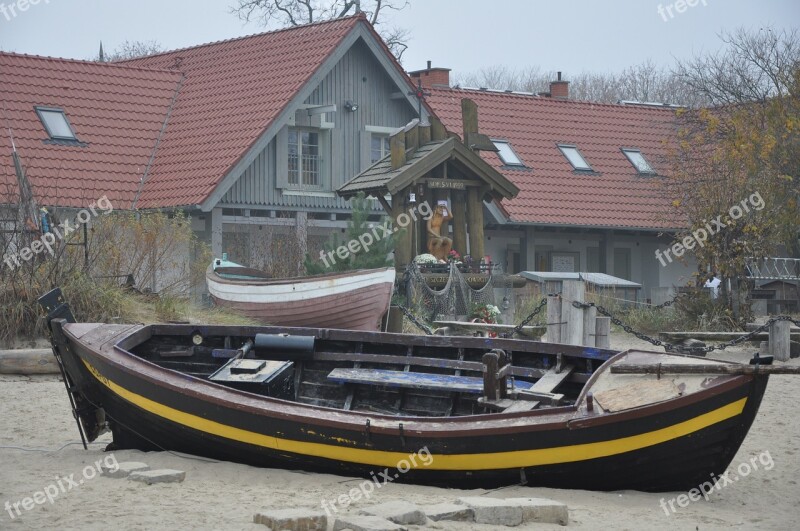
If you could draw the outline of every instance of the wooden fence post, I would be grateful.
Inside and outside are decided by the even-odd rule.
[[[566,280],[562,282],[562,320],[566,322],[566,334],[562,338],[562,343],[573,345],[581,345],[583,341],[584,322],[583,309],[574,307],[572,301],[584,302],[585,288],[583,281],[577,280]]]
[[[599,348],[610,349],[610,329],[611,321],[609,317],[596,317],[595,338],[595,346]]]
[[[791,323],[787,321],[778,321],[771,324],[769,331],[769,353],[773,355],[775,360],[782,361],[788,361],[790,358],[790,329]]]
[[[558,295],[548,295],[547,304],[547,316],[546,320],[547,330],[547,341],[551,343],[561,343],[562,339],[562,316],[561,318],[562,300]]]
[[[583,310],[583,341],[581,344],[585,346],[596,346],[596,327],[597,311],[596,307],[592,306]]]

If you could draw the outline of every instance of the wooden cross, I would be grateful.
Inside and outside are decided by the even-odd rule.
[[[414,91],[410,91],[406,94],[414,96],[418,99],[418,115],[421,123],[422,121],[422,102],[426,97],[431,95],[431,93],[424,90],[422,86],[421,79],[418,79],[418,83],[417,87]]]

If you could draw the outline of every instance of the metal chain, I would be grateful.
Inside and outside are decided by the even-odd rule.
[[[547,302],[547,296],[540,301],[540,302],[536,308],[521,322],[510,331],[505,333],[501,334],[501,337],[506,338],[512,338],[515,334],[519,333],[522,329],[530,323],[536,315],[540,313],[542,309],[546,306]]]
[[[428,335],[433,335],[434,333],[432,329],[423,322],[418,319],[410,310],[401,304],[395,305],[400,309],[409,320],[420,329],[424,331]]]
[[[671,306],[681,297],[687,295],[686,293],[677,293],[674,298],[658,305],[651,306],[650,309],[662,309]]]
[[[656,346],[663,346],[666,351],[680,351],[694,353],[709,353],[716,350],[723,350],[727,348],[750,340],[758,334],[768,330],[771,325],[775,322],[782,321],[789,321],[800,327],[800,321],[793,319],[789,316],[777,316],[769,319],[767,322],[748,333],[733,339],[727,342],[704,347],[686,347],[655,339],[635,330],[631,327],[623,322],[602,306],[594,303],[581,303],[573,300],[572,305],[577,308],[586,308],[594,306],[600,314],[610,318],[612,323],[622,328],[625,332],[633,335],[642,340],[650,343]]]

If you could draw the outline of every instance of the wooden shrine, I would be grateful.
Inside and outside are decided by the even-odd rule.
[[[517,187],[480,157],[478,150],[498,151],[487,135],[478,134],[478,115],[476,103],[468,99],[462,99],[463,139],[453,132],[449,132],[437,118],[431,116],[430,125],[421,125],[417,119],[390,137],[390,154],[368,168],[336,191],[341,197],[348,198],[362,192],[378,199],[395,225],[407,229],[397,233],[395,252],[395,265],[398,269],[406,267],[418,254],[429,253],[446,261],[449,250],[454,249],[462,256],[470,255],[477,263],[484,257],[484,202],[514,198],[520,191]]]

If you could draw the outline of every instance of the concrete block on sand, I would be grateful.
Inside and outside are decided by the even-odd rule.
[[[134,472],[142,472],[150,470],[150,466],[142,462],[123,462],[118,464],[118,468],[110,467],[103,464],[102,471],[104,476],[112,478],[123,478],[127,477]]]
[[[360,512],[363,514],[377,516],[391,521],[397,524],[409,525],[425,525],[427,521],[426,514],[415,504],[401,500],[394,500],[376,505],[363,508]]]
[[[569,523],[568,508],[566,504],[552,500],[540,498],[509,498],[504,500],[521,507],[522,513],[523,523],[531,522],[560,524],[565,526]]]
[[[339,516],[336,520],[332,531],[341,531],[347,529],[354,531],[407,531],[406,527],[377,516],[352,516]]]
[[[459,503],[467,506],[473,510],[475,523],[509,526],[517,526],[521,524],[523,520],[523,512],[520,505],[511,503],[506,500],[502,499],[482,497],[463,497],[458,499]]]
[[[149,485],[159,483],[177,483],[182,482],[185,478],[186,473],[182,471],[170,469],[159,469],[155,470],[151,470],[131,473],[128,477],[131,480],[143,482]]]
[[[427,517],[434,521],[473,521],[474,517],[473,510],[468,506],[451,503],[439,503],[441,504],[421,506],[421,508]]]
[[[264,508],[254,515],[254,522],[268,526],[274,531],[323,531],[327,530],[327,517],[325,513],[319,510],[294,508],[290,509],[280,509]]]

